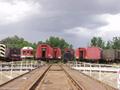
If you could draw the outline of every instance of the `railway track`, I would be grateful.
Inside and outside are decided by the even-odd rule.
[[[39,68],[23,76],[13,80],[10,82],[0,86],[0,90],[118,90],[113,88],[112,88],[108,86],[102,84],[94,80],[89,78],[89,77],[82,75],[84,74],[79,74],[75,71],[73,71],[67,67],[63,66],[65,65],[60,65],[56,64],[54,65],[50,65]]]
[[[62,90],[60,89],[65,90],[84,90],[83,87],[78,84],[65,70],[61,65],[52,65],[50,68],[45,71],[45,73],[43,73],[43,74],[34,84],[29,90],[49,90],[47,89],[52,90]],[[58,81],[60,82],[57,82]]]

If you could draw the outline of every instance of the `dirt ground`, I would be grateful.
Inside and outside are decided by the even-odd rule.
[[[50,68],[50,70],[41,83],[36,90],[49,90],[47,89],[52,90],[76,90],[76,87],[74,85],[73,86],[71,82],[66,75],[62,69],[61,71],[61,68],[57,66],[52,66],[54,67]]]
[[[117,80],[118,76],[117,73],[105,72],[100,72],[102,73],[98,72],[91,72],[91,75],[89,71],[81,71],[84,73],[92,77],[105,83],[113,87],[117,88]]]
[[[22,72],[18,71],[11,71],[13,72],[9,71],[0,71],[0,84],[2,84],[14,78],[27,72],[28,71],[20,71]]]
[[[29,87],[30,88],[36,80],[37,82],[37,87],[33,86],[35,87],[35,90],[78,90],[78,87],[76,87],[75,83],[73,84],[70,79],[70,77],[68,78],[66,74],[68,71],[69,75],[68,76],[70,75],[73,79],[77,81],[77,82],[80,86],[82,88],[86,90],[106,90],[106,87],[109,90],[117,90],[113,88],[102,84],[98,82],[75,70],[73,70],[65,66],[62,69],[61,67],[57,65],[54,65],[49,68],[51,69],[47,69],[47,67],[39,68],[32,72],[30,72],[30,73],[15,80],[14,81],[7,84],[0,88],[0,90],[4,89],[9,90],[10,87],[11,89],[12,90],[16,89],[19,90],[25,90]],[[41,78],[40,82],[38,83],[39,78],[40,80],[40,74],[42,77],[42,74],[44,71],[44,69],[48,70],[48,71],[43,78]],[[4,76],[8,74],[9,77],[11,74],[11,72],[7,73],[7,74],[4,72],[5,75]],[[65,74],[64,70],[65,68],[66,72]],[[18,83],[17,84],[17,85],[14,84]],[[10,76],[9,78],[11,78]],[[17,73],[18,75],[18,72]]]

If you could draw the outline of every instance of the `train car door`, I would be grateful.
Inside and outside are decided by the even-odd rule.
[[[46,48],[42,48],[42,58],[46,58]]]
[[[80,59],[84,59],[83,54],[84,56],[84,52],[82,51],[80,51],[79,55],[80,53],[79,57],[80,55]]]
[[[54,53],[54,58],[57,58],[57,50],[55,48]]]

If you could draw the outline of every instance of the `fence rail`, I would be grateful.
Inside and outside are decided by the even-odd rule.
[[[8,62],[0,63],[0,71],[8,71],[12,70],[10,71],[21,70],[22,72],[22,70],[26,71],[24,70],[31,70],[43,65],[43,63],[42,62],[34,61],[17,61],[15,62]]]
[[[68,65],[72,68],[77,70],[86,71],[95,71],[108,72],[116,72],[117,73],[120,67],[114,65],[100,64],[94,64],[96,63],[92,64],[94,63],[89,63],[79,62],[75,61],[77,62],[68,62]]]
[[[90,63],[80,62],[68,62],[67,65],[72,69],[79,70],[77,71],[82,71],[84,73],[88,73],[89,77],[90,76],[94,75],[91,73],[96,72],[98,73],[98,78],[97,79],[101,81],[102,80],[104,79],[102,76],[104,72],[107,73],[107,72],[112,73],[114,73],[115,76],[117,76],[116,79],[117,84],[116,87],[120,90],[120,65],[115,65],[101,64]],[[111,78],[113,77],[109,77],[107,78]]]

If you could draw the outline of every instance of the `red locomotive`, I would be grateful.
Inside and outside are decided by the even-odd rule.
[[[54,47],[53,50],[53,59],[56,60],[60,60],[62,55],[61,50],[60,48]]]
[[[53,49],[50,45],[46,44],[40,44],[37,46],[36,53],[36,59],[47,60],[53,59]]]
[[[34,57],[33,52],[33,48],[31,47],[23,47],[21,50],[21,58],[24,59],[33,59]]]

